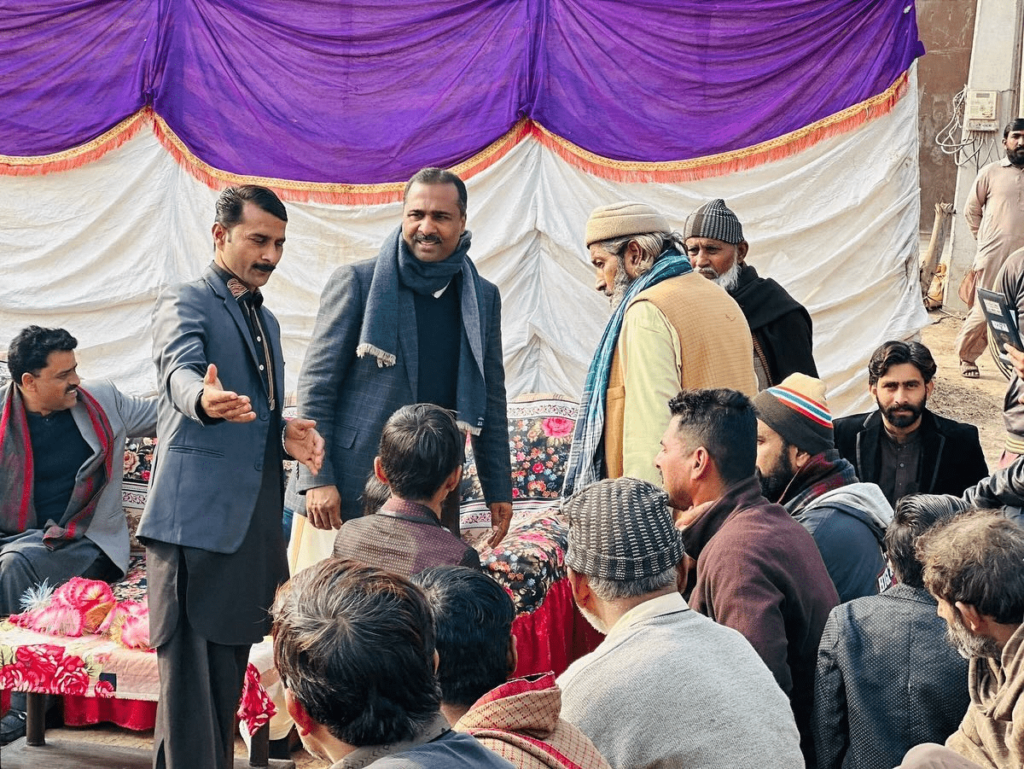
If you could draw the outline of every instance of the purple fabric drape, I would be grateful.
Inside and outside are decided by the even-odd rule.
[[[597,155],[624,160],[683,160],[738,149],[782,135],[882,92],[922,53],[912,0],[455,0],[451,2],[282,0],[8,0],[0,11],[0,154],[19,156],[55,153],[87,142],[149,104],[200,159],[217,168],[243,174],[307,181],[367,184],[403,180],[425,165],[452,165],[473,156],[526,116]]]

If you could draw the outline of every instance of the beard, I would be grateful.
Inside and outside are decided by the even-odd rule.
[[[954,613],[953,622],[947,622],[947,631],[946,636],[948,641],[962,657],[969,660],[976,657],[997,659],[1001,658],[1001,650],[995,640],[991,637],[972,634],[963,623],[958,613]]]
[[[760,483],[762,495],[771,502],[778,502],[796,474],[787,451],[783,451],[774,467],[765,475],[758,469],[756,473]]]
[[[625,295],[631,285],[637,279],[649,272],[653,265],[646,263],[642,264],[636,268],[637,274],[633,279],[627,274],[624,257],[619,256],[618,258],[618,267],[615,274],[612,293],[610,297],[610,303],[613,311],[617,309],[625,299]]]
[[[607,635],[609,629],[606,623],[594,614],[577,604],[580,612],[586,620],[595,630],[603,635]]]
[[[738,285],[741,268],[738,259],[735,259],[731,267],[721,275],[718,275],[712,280],[727,292],[730,292]]]
[[[1024,146],[1019,146],[1014,150],[1006,149],[1006,155],[1011,164],[1017,167],[1024,166]]]
[[[921,416],[926,406],[927,400],[926,395],[919,404],[912,404],[910,403],[884,408],[876,396],[876,402],[886,421],[895,428],[904,428],[913,425]]]

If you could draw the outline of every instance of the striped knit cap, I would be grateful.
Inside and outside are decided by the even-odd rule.
[[[632,581],[660,574],[678,565],[683,557],[682,533],[675,528],[667,496],[660,488],[646,481],[623,477],[594,483],[563,501],[562,509],[569,521],[568,548],[565,563],[576,572],[594,577],[619,581]]]
[[[759,419],[782,436],[787,442],[812,455],[822,453],[834,447],[832,417],[825,398],[826,387],[821,380],[796,372],[785,379],[779,385],[760,392],[753,401]]]
[[[683,236],[684,240],[694,237],[714,239],[734,245],[744,241],[741,224],[734,213],[727,207],[723,199],[715,199],[700,207],[687,218],[684,229]]]

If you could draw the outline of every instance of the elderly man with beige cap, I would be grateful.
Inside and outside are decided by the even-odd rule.
[[[581,401],[563,492],[569,494],[603,478],[629,476],[660,483],[653,461],[659,449],[659,440],[670,418],[668,401],[682,389],[728,387],[752,396],[757,390],[751,335],[739,305],[720,287],[693,271],[683,251],[682,242],[663,215],[644,203],[622,202],[594,209],[586,225],[586,244],[597,275],[596,288],[611,297],[613,311],[590,367]]]

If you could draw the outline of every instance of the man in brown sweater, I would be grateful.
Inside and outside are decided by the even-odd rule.
[[[739,392],[721,389],[682,392],[669,402],[672,418],[661,440],[662,448],[655,461],[672,505],[679,512],[676,525],[683,529],[683,545],[688,556],[696,562],[689,607],[743,634],[761,657],[790,701],[801,736],[801,747],[808,768],[815,766],[810,722],[817,648],[829,613],[839,599],[813,538],[785,509],[764,499],[755,473],[756,419],[751,401]]]
[[[902,769],[1009,769],[1024,766],[1024,631],[1021,626],[1024,612],[1024,529],[998,511],[969,511],[929,531],[918,541],[917,554],[924,567],[924,585],[938,602],[938,613],[948,624],[948,637],[961,654],[970,659],[968,682],[970,705],[958,730],[946,740],[945,747],[934,744],[919,745],[906,754]]]

